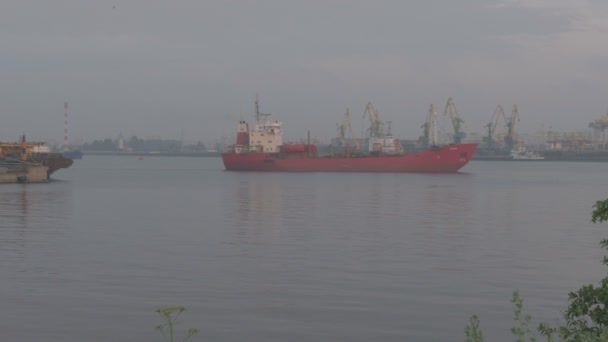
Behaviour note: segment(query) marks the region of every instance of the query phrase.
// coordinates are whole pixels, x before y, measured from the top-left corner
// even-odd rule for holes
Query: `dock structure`
[[[8,165],[9,167],[0,163],[0,183],[44,183],[48,182],[48,167],[41,165],[24,165],[20,167],[15,167],[12,165]]]
[[[66,168],[72,165],[73,160],[65,157],[59,153],[52,153],[49,147],[43,142],[27,142],[25,134],[21,136],[20,142],[0,142],[0,183],[43,183],[48,181],[52,173],[59,169]]]

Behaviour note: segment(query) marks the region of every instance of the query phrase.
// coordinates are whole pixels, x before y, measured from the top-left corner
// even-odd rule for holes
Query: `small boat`
[[[512,150],[511,152],[511,156],[512,160],[525,161],[538,161],[546,159],[542,156],[533,152],[529,151],[522,147],[523,148],[519,148],[516,150]]]

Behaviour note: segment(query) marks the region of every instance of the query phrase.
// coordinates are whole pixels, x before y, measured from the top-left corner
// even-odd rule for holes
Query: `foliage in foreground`
[[[174,307],[169,307],[157,309],[156,312],[162,317],[163,323],[157,326],[156,325],[156,330],[160,332],[163,336],[166,341],[171,342],[175,342],[175,334],[174,330],[178,322],[177,320],[181,313],[186,310],[184,306],[176,306]],[[182,340],[182,342],[186,341],[191,337],[200,331],[197,329],[191,328],[187,330],[187,335]]]
[[[595,327],[598,329],[580,331],[575,329],[568,328],[567,326],[553,327],[546,324],[540,324],[537,328],[538,334],[548,342],[604,342],[608,341],[608,326],[603,325]],[[514,336],[516,342],[534,342],[539,341],[529,328],[529,324],[532,316],[523,314],[523,300],[516,290],[511,301],[515,306],[514,312],[516,325],[511,328],[511,332]],[[469,323],[465,328],[465,342],[484,342],[483,332],[480,328],[480,322],[477,316],[474,315],[469,318]]]
[[[540,335],[545,338],[547,342],[608,342],[608,277],[604,277],[597,286],[592,284],[582,286],[577,291],[569,293],[569,304],[564,314],[564,324],[556,327],[546,324],[541,324],[536,328]],[[530,332],[529,325],[532,316],[523,314],[523,300],[517,291],[513,294],[514,309],[516,325],[510,330],[518,342],[528,341],[533,342],[537,340],[535,335]],[[473,315],[469,318],[469,323],[465,328],[466,342],[484,342],[483,334],[479,326],[480,322],[477,316]],[[595,202],[591,222],[596,223],[608,222],[608,199]],[[601,247],[608,250],[608,239],[603,239],[600,243]],[[604,256],[603,263],[608,266],[608,257]]]

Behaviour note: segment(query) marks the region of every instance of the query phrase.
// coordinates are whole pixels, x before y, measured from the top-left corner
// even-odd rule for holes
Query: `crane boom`
[[[379,118],[379,111],[375,110],[370,100],[366,105],[363,117],[368,116],[370,121],[369,134],[370,137],[383,137],[383,133],[381,127],[382,123]]]
[[[348,128],[349,135],[349,139],[352,141],[354,141],[356,151],[357,150],[359,150],[359,143],[357,139],[355,137],[351,126],[350,119],[350,112],[348,108],[345,114],[345,121],[344,125],[347,129]]]
[[[454,134],[453,139],[454,139],[454,143],[459,144],[466,135],[462,130],[461,125],[464,121],[458,116],[455,105],[453,99],[449,97],[445,106],[444,115],[448,115],[449,114],[452,124],[454,130]]]
[[[494,134],[498,125],[498,120],[502,117],[506,126],[507,122],[506,116],[505,114],[502,106],[499,104],[496,109],[494,113],[490,122],[486,125],[484,127],[488,128],[488,134],[487,138],[488,148],[491,148],[494,138]]]
[[[348,146],[349,142],[354,142],[355,148],[357,150],[359,150],[359,141],[355,137],[352,128],[350,120],[350,112],[348,107],[345,112],[344,121],[342,124],[338,123],[337,126],[338,136],[340,141],[340,145],[345,148]],[[347,138],[347,131],[348,133],[348,141]]]
[[[340,143],[341,147],[345,146],[345,125],[343,124],[337,123],[337,128],[338,136]]]
[[[437,145],[436,117],[437,113],[435,111],[434,106],[435,105],[431,104],[428,112],[426,122],[420,127],[423,128],[423,137],[421,137],[422,143],[425,145],[429,145],[433,146]]]
[[[512,113],[510,118],[507,122],[507,126],[508,130],[507,135],[505,138],[505,142],[508,148],[511,149],[514,147],[516,141],[515,130],[515,123],[520,120],[518,109],[516,103],[513,107]]]

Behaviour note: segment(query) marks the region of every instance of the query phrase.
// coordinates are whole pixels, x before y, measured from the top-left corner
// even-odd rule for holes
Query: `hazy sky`
[[[23,131],[32,139],[63,140],[63,101],[70,102],[70,138],[75,141],[119,135],[171,137],[208,141],[225,135],[232,137],[239,118],[252,119],[254,94],[259,94],[263,111],[284,122],[287,139],[304,138],[308,128],[313,136],[327,138],[335,135],[336,124],[349,106],[355,130],[360,133],[365,104],[371,100],[383,119],[393,121],[393,132],[404,138],[418,138],[430,103],[434,103],[440,113],[451,95],[467,129],[481,132],[499,103],[508,111],[516,103],[521,114],[520,131],[532,132],[544,127],[579,130],[608,111],[608,0],[457,0],[382,1],[310,0],[303,1],[157,0],[0,0],[0,140],[16,139]]]

